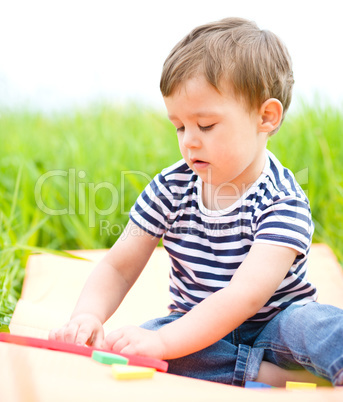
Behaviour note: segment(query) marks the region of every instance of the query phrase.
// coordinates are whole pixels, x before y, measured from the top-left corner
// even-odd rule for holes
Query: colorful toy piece
[[[112,374],[114,378],[118,380],[122,380],[141,379],[152,378],[156,370],[152,368],[148,368],[142,367],[132,366],[117,364],[113,364],[112,367]]]
[[[63,342],[22,336],[1,332],[0,335],[0,342],[5,342],[24,346],[40,348],[76,354],[91,357],[94,350],[96,350],[122,356],[128,360],[128,364],[138,366],[153,368],[162,372],[166,372],[168,368],[168,363],[162,360],[146,357],[127,354],[119,354],[109,350],[102,350],[98,348],[77,345],[70,343]]]
[[[286,389],[290,390],[295,389],[316,389],[317,385],[314,383],[296,382],[287,381],[286,384]]]
[[[272,386],[264,383],[252,381],[246,381],[245,384],[245,388],[252,388],[256,389],[267,388],[272,388]]]
[[[106,352],[95,350],[92,353],[92,359],[97,361],[103,364],[111,365],[114,364],[120,364],[127,365],[129,361],[130,360],[122,356]]]

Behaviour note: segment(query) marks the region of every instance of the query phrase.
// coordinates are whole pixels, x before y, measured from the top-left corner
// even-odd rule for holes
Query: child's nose
[[[183,144],[186,148],[196,148],[200,147],[201,143],[201,142],[197,134],[193,130],[189,129],[185,129],[182,140]]]

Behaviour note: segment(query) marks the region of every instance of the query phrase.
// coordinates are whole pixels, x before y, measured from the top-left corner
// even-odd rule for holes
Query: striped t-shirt
[[[296,259],[283,281],[266,305],[254,316],[250,320],[269,320],[282,309],[293,303],[304,304],[317,299],[316,288],[306,279],[307,261],[313,230],[313,226],[308,199],[289,170],[283,167],[273,154],[267,150],[266,162],[262,173],[256,182],[231,206],[223,210],[207,210],[202,201],[202,179],[188,167],[184,160],[179,161],[156,176],[140,195],[130,212],[130,219],[147,232],[154,236],[163,237],[163,244],[170,257],[170,294],[173,302],[169,307],[172,311],[186,312],[214,292],[228,285],[235,272],[247,255],[253,243],[265,243],[293,248],[298,252]]]

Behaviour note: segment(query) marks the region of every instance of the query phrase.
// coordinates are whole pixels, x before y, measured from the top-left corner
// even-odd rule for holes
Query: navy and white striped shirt
[[[179,161],[156,176],[139,197],[130,212],[130,219],[151,235],[163,238],[163,244],[169,254],[171,263],[170,278],[170,294],[173,302],[169,307],[173,311],[187,312],[209,295],[228,285],[235,272],[247,255],[253,243],[266,243],[293,248],[299,253],[282,283],[268,302],[251,320],[269,320],[282,309],[293,303],[304,304],[316,300],[317,294],[315,287],[307,281],[306,274],[307,259],[313,232],[313,226],[308,200],[291,172],[283,166],[271,152],[267,151],[266,163],[262,173],[256,182],[231,206],[223,210],[207,210],[202,201],[202,179],[190,169],[184,160]]]

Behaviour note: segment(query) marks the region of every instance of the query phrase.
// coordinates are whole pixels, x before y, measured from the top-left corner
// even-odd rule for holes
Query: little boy
[[[313,230],[308,200],[291,173],[266,148],[268,138],[278,130],[290,103],[293,83],[291,60],[283,43],[271,32],[261,30],[252,22],[237,18],[229,18],[196,28],[175,46],[165,62],[161,79],[161,89],[170,120],[176,128],[182,159],[156,176],[139,197],[131,210],[129,222],[123,234],[92,273],[84,288],[69,323],[60,329],[51,331],[49,338],[113,349],[118,352],[139,354],[168,360],[171,373],[242,386],[248,380],[256,380],[283,386],[286,380],[313,380],[311,372],[341,386],[343,382],[343,351],[342,346],[343,310],[316,304],[316,289],[306,278],[307,261]],[[169,316],[152,320],[141,327],[129,326],[110,333],[105,339],[102,325],[115,311],[140,274],[161,237],[171,261],[170,279],[171,311]],[[306,367],[308,372],[284,371]],[[322,342],[312,342],[316,336]]]

